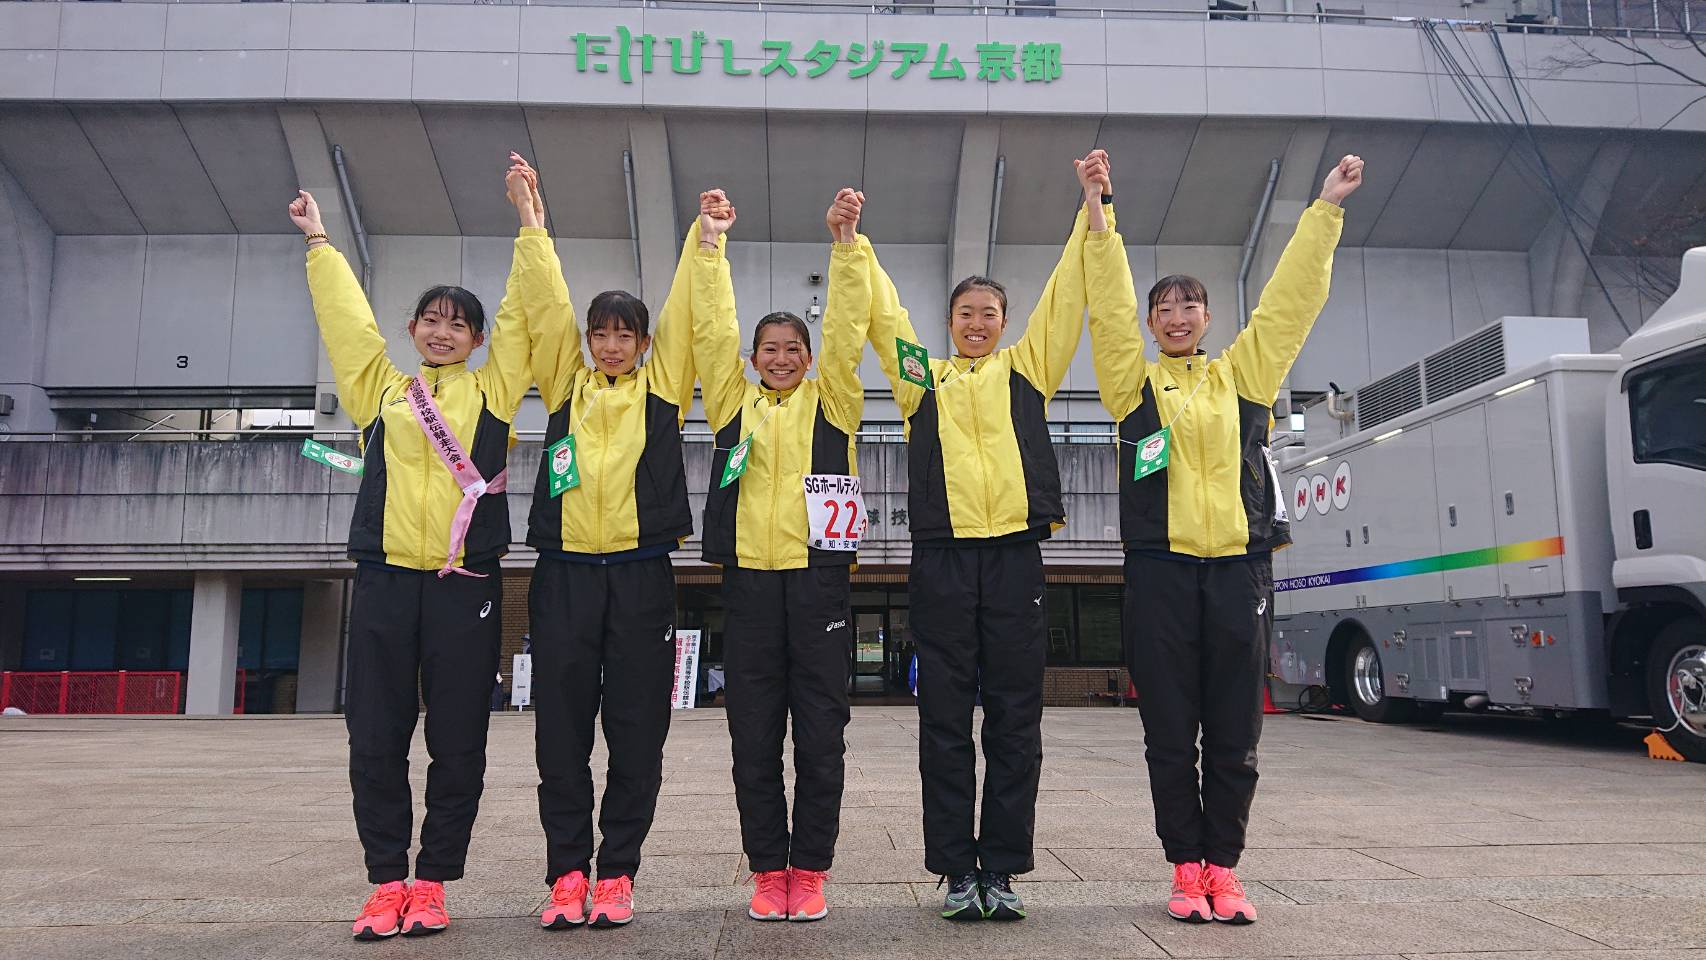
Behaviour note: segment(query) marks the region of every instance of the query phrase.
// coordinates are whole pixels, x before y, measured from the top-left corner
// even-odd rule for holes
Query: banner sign
[[[696,707],[697,678],[700,650],[701,630],[674,630],[676,649],[674,682],[671,701],[671,709],[688,709]]]
[[[788,40],[762,40],[759,52],[744,50],[737,55],[734,39],[710,37],[703,31],[693,31],[688,37],[636,34],[627,26],[616,26],[614,36],[577,33],[571,36],[577,73],[610,73],[613,64],[622,84],[634,83],[635,73],[648,74],[667,68],[672,74],[700,75],[708,54],[726,76],[769,76],[778,72],[790,78],[818,79],[831,73],[839,64],[847,64],[846,77],[855,80],[876,73],[886,53],[899,57],[885,73],[892,79],[902,79],[916,66],[928,71],[929,80],[1049,83],[1063,76],[1061,43],[976,43],[970,71],[962,58],[952,55],[950,44],[902,41],[837,42],[821,39],[807,45]],[[738,60],[766,61],[759,69],[736,66]]]

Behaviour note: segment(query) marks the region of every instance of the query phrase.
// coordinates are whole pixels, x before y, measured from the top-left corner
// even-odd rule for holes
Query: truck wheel
[[[1350,692],[1350,704],[1359,717],[1367,721],[1379,723],[1402,723],[1410,720],[1414,712],[1415,704],[1414,700],[1393,698],[1386,695],[1383,686],[1383,674],[1379,651],[1368,637],[1359,635],[1352,639],[1347,649],[1345,676]]]
[[[1658,634],[1647,654],[1647,694],[1656,727],[1677,752],[1693,762],[1706,763],[1706,625],[1697,619],[1684,617],[1671,623]]]

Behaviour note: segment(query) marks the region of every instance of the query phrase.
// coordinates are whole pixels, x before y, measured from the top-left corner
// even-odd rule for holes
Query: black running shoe
[[[938,888],[945,882],[949,887],[943,906],[942,915],[946,919],[963,921],[984,919],[985,914],[979,888],[979,878],[977,873],[966,873],[950,877],[943,877],[938,884]]]
[[[1009,874],[985,871],[979,874],[979,884],[982,889],[982,916],[987,919],[998,920],[1020,920],[1026,917],[1025,907],[1021,898],[1011,889],[1011,878]]]

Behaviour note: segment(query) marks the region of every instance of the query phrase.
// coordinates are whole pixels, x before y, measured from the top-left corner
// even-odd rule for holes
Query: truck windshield
[[[1633,372],[1627,379],[1635,462],[1640,463],[1668,463],[1706,471],[1706,349],[1698,349],[1654,363],[1650,368]]]

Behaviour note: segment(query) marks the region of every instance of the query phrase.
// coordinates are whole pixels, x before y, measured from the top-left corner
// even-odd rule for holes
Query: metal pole
[[[628,221],[633,244],[633,254],[636,277],[636,288],[640,296],[644,297],[644,288],[640,238],[637,223],[637,196],[635,190],[631,150],[623,150],[623,168],[626,189]]]
[[[354,200],[348,176],[343,152],[340,145],[333,145],[333,157],[345,209],[355,237],[359,259],[361,263],[361,283],[364,293],[370,294],[372,279],[372,262],[369,252],[366,233]]]
[[[1276,186],[1281,161],[1276,157],[1270,161],[1270,169],[1259,207],[1246,239],[1237,281],[1237,307],[1238,327],[1241,331],[1248,323],[1246,284],[1255,252],[1265,225],[1265,221]]]
[[[993,264],[1004,185],[1005,155],[998,155],[996,162],[989,233],[986,258],[985,277],[993,272]]]

